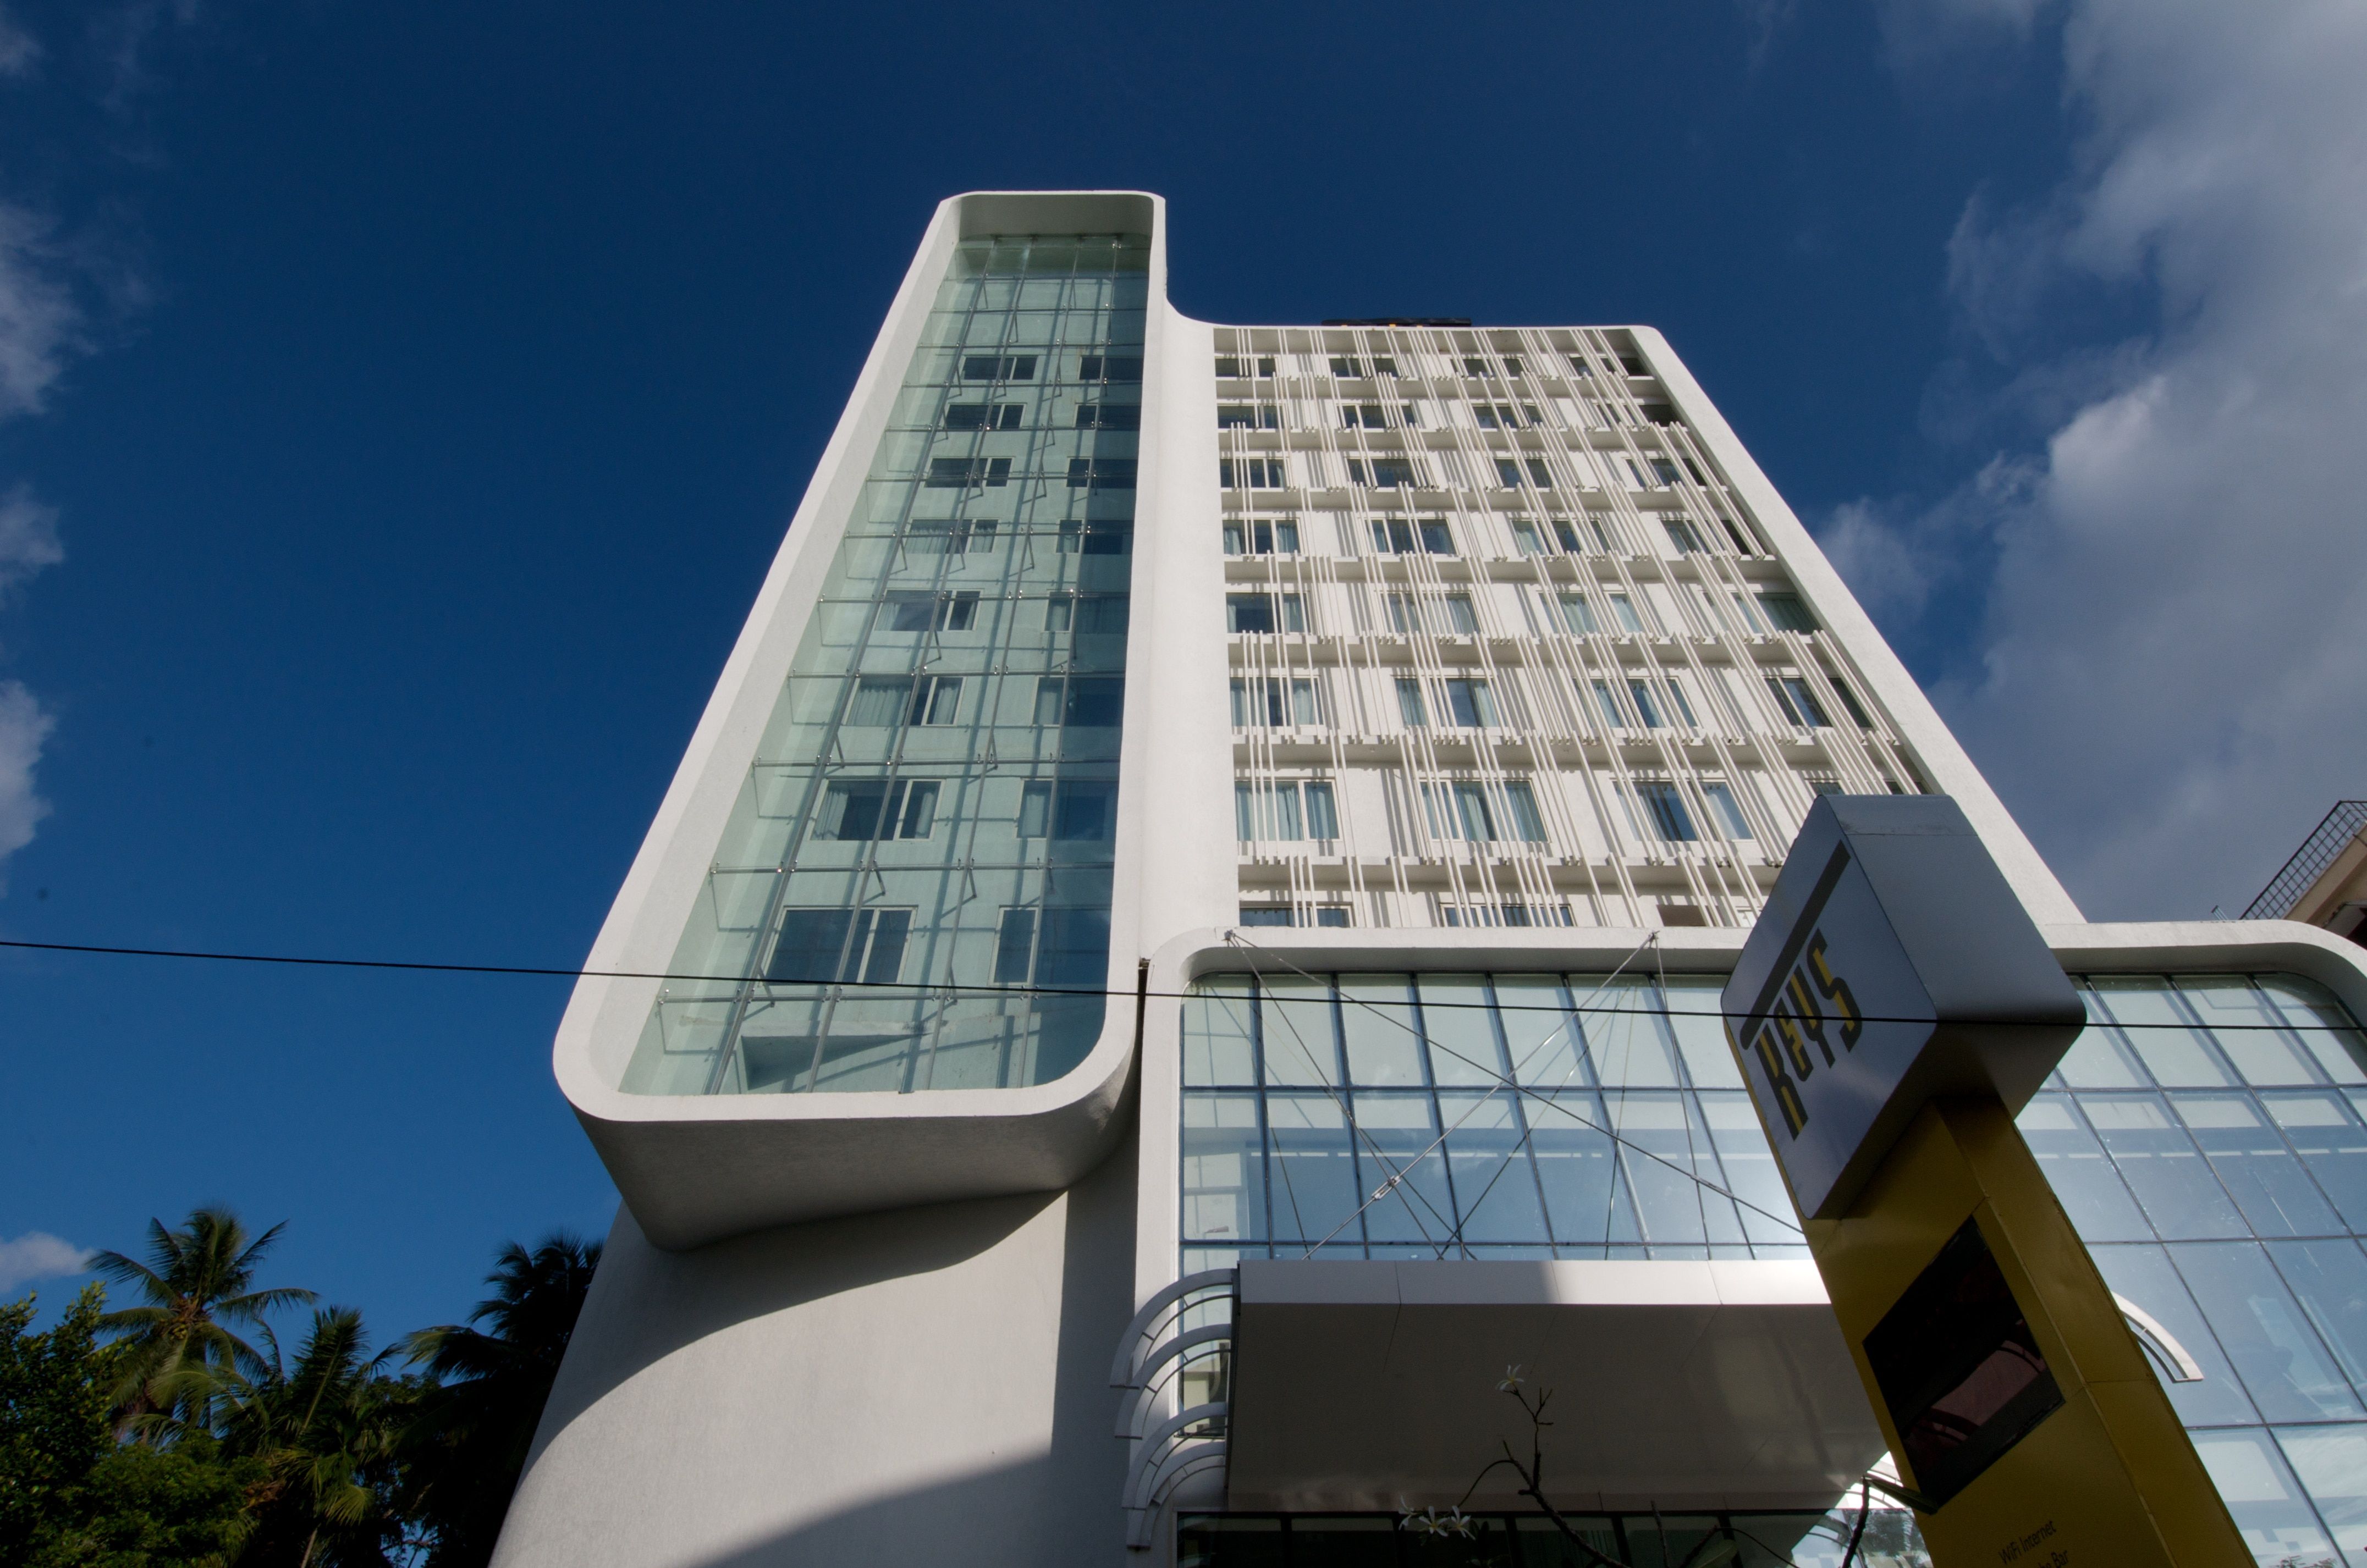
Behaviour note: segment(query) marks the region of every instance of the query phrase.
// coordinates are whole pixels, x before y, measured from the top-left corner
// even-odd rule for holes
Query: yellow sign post
[[[1837,1314],[1938,1568],[2237,1568],[2252,1559],[2114,1302],[2012,1122],[2085,1022],[2078,998],[1959,808],[1945,797],[1822,797],[1811,812],[1724,995],[1728,1029]]]

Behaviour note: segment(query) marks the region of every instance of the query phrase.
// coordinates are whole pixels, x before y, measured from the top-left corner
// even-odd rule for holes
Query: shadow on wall
[[[721,1554],[700,1559],[687,1568],[850,1568],[915,1562],[917,1543],[935,1542],[934,1561],[948,1562],[1059,1563],[1093,1557],[1106,1562],[1122,1554],[1122,1527],[1115,1483],[1107,1497],[1106,1542],[1082,1551],[1074,1509],[1074,1477],[1060,1474],[1055,1460],[1048,1457],[879,1499]]]

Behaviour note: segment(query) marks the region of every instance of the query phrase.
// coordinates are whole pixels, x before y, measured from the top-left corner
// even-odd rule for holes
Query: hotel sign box
[[[2107,1289],[2012,1122],[2085,1025],[2081,999],[1959,807],[1945,796],[1826,796],[1813,807],[1722,998],[1728,1033],[1796,1204],[1829,1296],[1938,1568],[2033,1562],[2051,1568],[2232,1568],[2250,1558]]]

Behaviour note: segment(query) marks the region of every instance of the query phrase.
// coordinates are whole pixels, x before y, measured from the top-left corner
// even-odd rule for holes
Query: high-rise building
[[[2358,947],[2289,923],[2088,924],[1667,342],[1645,327],[1504,328],[1441,320],[1212,327],[1167,304],[1163,204],[1133,193],[982,193],[940,206],[561,1025],[557,1074],[625,1200],[499,1551],[504,1568],[857,1562],[1551,1563],[1587,1562],[1495,1458],[1537,1440],[1544,1495],[1613,1561],[1838,1563],[1858,1505],[1832,1511],[1884,1447],[1716,1016],[1718,989],[1816,794],[1944,793],[1957,799],[2090,1002],[2094,1023],[2022,1122],[2261,1560],[2367,1557],[2367,976]],[[1912,1529],[1894,1511],[1869,1530],[1870,1562],[1913,1561]],[[1426,1510],[1461,1505],[1472,1533],[1429,1534]],[[1503,1386],[1553,1400],[1536,1428]]]

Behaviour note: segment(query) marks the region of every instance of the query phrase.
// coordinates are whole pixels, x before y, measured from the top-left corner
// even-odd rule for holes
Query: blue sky
[[[1174,299],[1204,319],[1267,321],[1406,311],[1505,321],[1645,321],[1664,330],[1851,579],[2090,913],[2132,918],[2239,908],[2330,802],[2367,780],[2352,648],[2367,568],[2347,457],[2367,411],[2362,14],[2338,0],[2295,0],[2269,26],[2197,0],[1579,0],[1472,6],[368,7],[345,0],[5,0],[0,57],[0,935],[26,940],[564,965],[583,955],[669,775],[934,201],[965,187],[1132,186],[1170,197]],[[72,1257],[212,1199],[289,1229],[271,1273],[365,1308],[381,1335],[460,1315],[501,1239],[605,1227],[615,1199],[547,1070],[564,983],[0,953],[0,1288],[70,1289]]]

